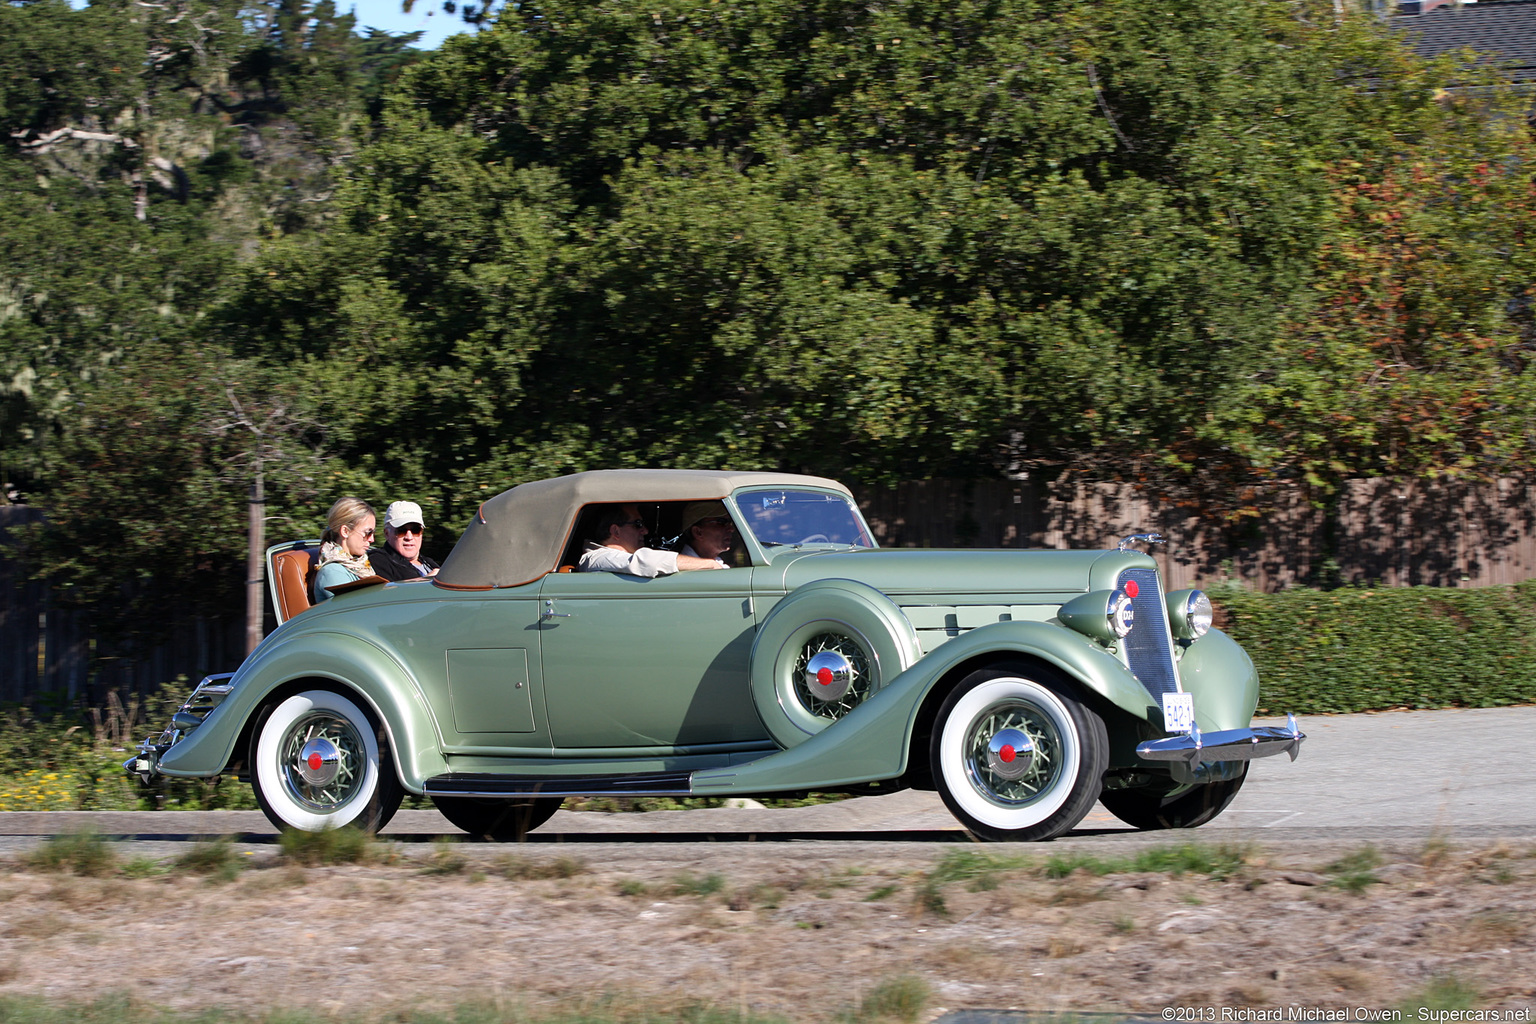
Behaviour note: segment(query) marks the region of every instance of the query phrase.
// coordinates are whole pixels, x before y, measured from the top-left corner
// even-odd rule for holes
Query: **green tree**
[[[1233,444],[1286,355],[1277,338],[1312,315],[1319,254],[1334,244],[1340,161],[1369,158],[1384,166],[1450,114],[1431,100],[1450,70],[1426,69],[1371,23],[1286,4],[1207,0],[1157,10],[1125,1],[1042,5],[1024,0],[878,6],[843,1],[633,5],[550,0],[502,9],[495,24],[410,69],[387,105],[376,141],[349,164],[334,229],[263,253],[235,304],[237,349],[250,358],[310,361],[355,470],[436,496],[461,515],[486,491],[526,477],[603,465],[772,465],[867,479],[1028,469],[1149,474],[1171,482],[1213,477],[1212,495],[1253,474],[1261,442]]]

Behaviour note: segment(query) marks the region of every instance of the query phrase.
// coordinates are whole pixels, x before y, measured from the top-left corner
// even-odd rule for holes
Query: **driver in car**
[[[645,577],[654,577],[683,571],[725,568],[725,563],[717,558],[705,558],[644,547],[643,543],[649,532],[634,503],[609,508],[598,518],[594,533],[578,563],[578,571],[610,571]]]
[[[719,501],[693,502],[685,507],[682,520],[683,525],[681,554],[713,560],[722,568],[730,567],[723,557],[729,553],[736,538],[734,525],[723,503]]]

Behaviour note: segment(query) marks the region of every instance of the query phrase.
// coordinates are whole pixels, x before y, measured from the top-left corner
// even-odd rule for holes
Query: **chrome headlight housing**
[[[1195,589],[1170,592],[1166,597],[1171,631],[1175,638],[1183,640],[1195,640],[1205,635],[1212,627],[1213,607],[1209,597],[1202,591]]]
[[[1131,598],[1123,589],[1090,592],[1064,604],[1058,612],[1058,618],[1063,624],[1107,644],[1112,644],[1128,635],[1133,628],[1135,615]]]

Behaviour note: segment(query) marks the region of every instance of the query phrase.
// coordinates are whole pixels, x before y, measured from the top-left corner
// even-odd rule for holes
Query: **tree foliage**
[[[159,491],[187,554],[168,577],[191,587],[201,564],[236,570],[242,489],[229,476],[235,432],[208,434],[230,397],[297,418],[286,443],[329,460],[274,486],[273,509],[301,529],[341,492],[421,501],[445,541],[483,496],[525,479],[608,465],[774,467],[862,480],[1032,472],[1141,477],[1222,516],[1260,514],[1253,485],[1294,478],[1320,494],[1360,473],[1487,474],[1531,468],[1531,136],[1521,103],[1495,77],[1417,58],[1373,19],[1310,0],[1200,0],[1164,7],[1122,0],[753,0],[539,0],[470,11],[485,27],[420,61],[404,36],[357,37],[332,2],[181,0],[163,3],[32,1],[0,6],[0,385],[0,466],[55,511],[44,568],[67,575],[123,557],[91,539],[90,505]],[[113,435],[133,423],[156,425],[142,444]]]

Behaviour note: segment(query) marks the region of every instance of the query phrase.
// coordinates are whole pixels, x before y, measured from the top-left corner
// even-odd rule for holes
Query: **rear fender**
[[[1155,710],[1148,693],[1122,663],[1091,641],[1060,626],[1042,622],[1008,621],[975,628],[930,653],[832,725],[788,749],[746,764],[699,771],[692,776],[694,793],[767,792],[836,786],[896,778],[907,772],[909,751],[920,708],[937,687],[957,681],[972,664],[1013,655],[1031,657],[1049,663],[1100,697],[1143,721]]]
[[[270,646],[264,644],[244,663],[231,681],[234,687],[228,697],[211,712],[202,724],[160,756],[158,771],[171,777],[210,777],[222,773],[237,756],[236,744],[246,727],[272,696],[282,690],[329,688],[362,699],[384,726],[404,789],[421,794],[423,780],[446,770],[433,720],[417,683],[407,669],[378,646],[348,634],[313,631]]]

